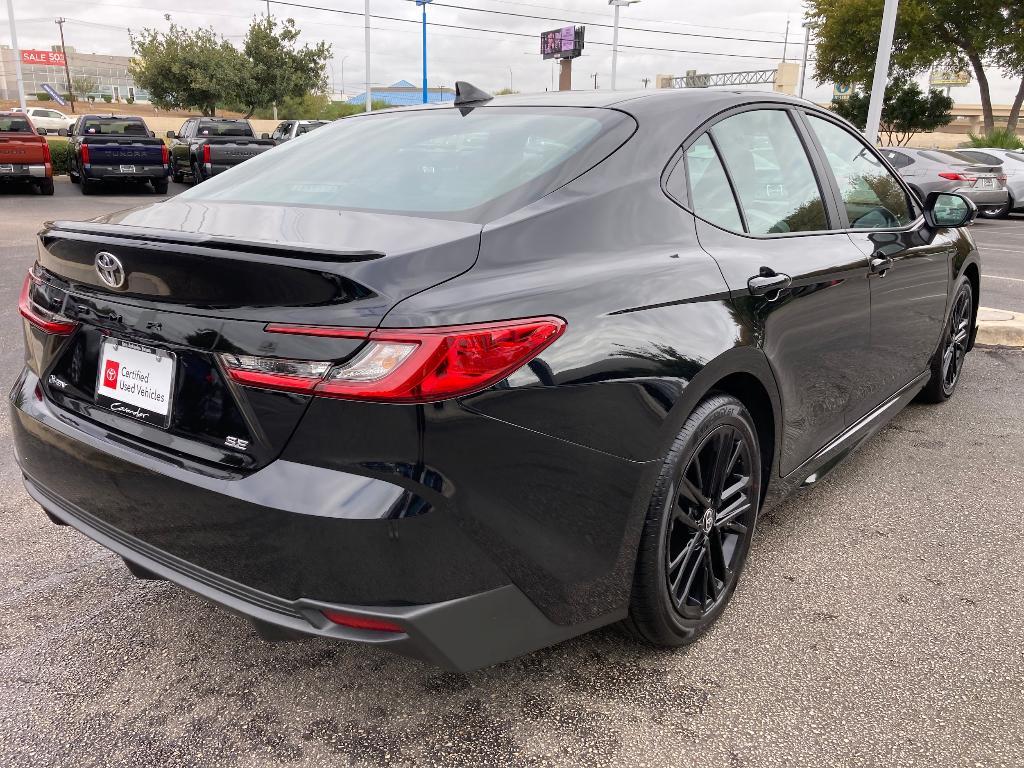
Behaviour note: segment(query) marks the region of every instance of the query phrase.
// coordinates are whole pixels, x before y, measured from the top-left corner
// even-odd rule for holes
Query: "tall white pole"
[[[869,142],[876,144],[888,76],[898,5],[898,0],[885,0],[879,41],[867,120],[864,133]]]
[[[14,57],[17,87],[20,107],[26,110],[26,102],[24,90],[24,83],[21,62],[21,53],[18,45],[13,5],[13,0],[7,0],[8,14],[13,53]]]
[[[614,17],[613,46],[612,59],[611,88],[614,92],[616,88],[617,68],[617,56],[619,29],[620,6],[615,4]]]
[[[811,24],[807,22],[804,23],[805,33],[805,37],[803,49],[801,71],[798,94],[800,98],[804,97],[806,75]]]
[[[365,0],[364,20],[365,40],[365,95],[366,99],[365,104],[365,111],[368,112],[372,111],[371,70],[371,44],[370,21],[370,0]]]

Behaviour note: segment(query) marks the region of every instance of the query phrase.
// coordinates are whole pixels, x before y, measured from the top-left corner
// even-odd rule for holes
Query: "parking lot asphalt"
[[[70,529],[51,525],[21,488],[5,417],[0,425],[0,766],[465,766],[943,766],[1021,766],[1024,760],[1024,416],[1021,406],[1024,351],[978,350],[970,355],[958,395],[943,406],[912,405],[831,475],[765,516],[759,524],[746,572],[730,609],[710,633],[688,649],[667,652],[635,644],[611,628],[476,673],[456,675],[368,648],[318,640],[272,645],[261,642],[246,622],[164,582],[135,581],[117,558]],[[21,364],[21,334],[15,305],[22,278],[34,255],[33,234],[45,218],[81,218],[156,198],[153,194],[84,197],[64,182],[54,198],[0,195],[0,378],[9,387]],[[977,225],[978,241],[1024,242],[1024,220],[1018,237],[1004,221]],[[999,264],[1024,273],[1010,252]]]

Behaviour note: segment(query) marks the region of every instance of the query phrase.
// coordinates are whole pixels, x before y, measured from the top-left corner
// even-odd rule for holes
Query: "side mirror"
[[[152,138],[156,138],[156,135],[154,131],[148,129],[147,133],[148,137]]]
[[[175,139],[176,135],[175,131],[169,129],[166,133],[166,137],[169,139]]]
[[[966,226],[974,220],[977,214],[977,207],[971,200],[959,194],[932,192],[927,195],[924,205],[924,217],[931,228],[953,228]]]
[[[47,135],[47,132],[45,128],[36,128],[36,132],[38,135],[45,136]]]
[[[270,134],[265,132],[261,134],[261,140],[265,140],[270,138]]]

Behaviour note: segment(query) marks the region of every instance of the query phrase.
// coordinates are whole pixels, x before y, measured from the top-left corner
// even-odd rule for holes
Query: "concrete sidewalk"
[[[977,338],[977,344],[988,346],[1013,347],[1024,347],[1024,313],[981,307],[978,312],[979,328]]]

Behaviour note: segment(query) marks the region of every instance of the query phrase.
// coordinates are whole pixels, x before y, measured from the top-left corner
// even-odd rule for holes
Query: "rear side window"
[[[744,231],[743,225],[730,184],[720,160],[709,137],[705,134],[695,141],[686,152],[686,168],[691,187],[694,213],[709,222],[724,228],[736,231]]]
[[[405,112],[382,112],[343,119],[313,131],[303,141],[286,143],[184,193],[186,198],[270,204],[299,204],[424,215],[478,221],[517,209],[587,170],[620,146],[635,130],[635,120],[621,113],[603,109],[480,107],[464,115],[459,109],[430,109]]]
[[[734,184],[748,232],[755,234],[774,234],[828,230],[829,224],[822,196],[808,156],[787,113],[781,110],[767,109],[744,112],[727,118],[710,129],[727,171]]]
[[[888,150],[890,151],[883,151],[884,156],[895,168],[900,169],[911,165],[914,161],[909,157],[899,152]]]
[[[906,193],[892,174],[859,139],[837,125],[821,118],[809,114],[808,120],[826,155],[826,160],[836,178],[851,228],[876,229],[901,227],[910,223],[911,217]]]

